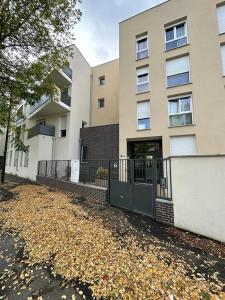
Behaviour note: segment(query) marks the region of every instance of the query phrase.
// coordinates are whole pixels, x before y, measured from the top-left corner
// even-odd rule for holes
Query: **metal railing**
[[[70,96],[67,94],[61,93],[61,99],[60,97],[61,102],[62,102],[68,106],[71,107],[71,96]]]
[[[109,164],[109,160],[89,160],[86,162],[84,162],[80,164],[80,182],[93,185],[104,187],[107,187],[108,185]]]
[[[38,124],[33,127],[29,129],[28,134],[28,139],[40,134],[43,135],[50,136],[54,137],[55,135],[55,126],[53,125],[48,125]]]
[[[72,78],[72,69],[69,67],[67,67],[62,70],[71,80]]]
[[[43,95],[40,100],[30,107],[29,115],[30,113],[30,115],[45,103],[50,100],[50,96],[48,95]]]
[[[65,180],[70,181],[71,177],[71,161],[69,160],[51,160],[49,161],[39,161],[38,164],[38,176],[54,178],[62,179]]]

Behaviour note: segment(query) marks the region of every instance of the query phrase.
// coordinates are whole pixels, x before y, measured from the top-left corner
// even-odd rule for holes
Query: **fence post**
[[[68,159],[67,166],[67,181],[69,181],[69,161]]]
[[[55,178],[57,178],[57,161],[55,161]]]
[[[47,177],[47,162],[46,160],[45,171],[45,177]]]
[[[41,174],[40,173],[40,161],[38,161],[38,166],[37,175]]]
[[[110,173],[111,169],[111,164],[109,159],[108,164],[108,180],[107,195],[107,199],[109,207],[110,205],[110,185],[111,173],[110,175],[111,171]]]

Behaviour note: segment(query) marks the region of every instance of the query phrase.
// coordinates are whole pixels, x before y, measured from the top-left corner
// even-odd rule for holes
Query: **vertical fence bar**
[[[45,169],[45,177],[47,177],[47,162],[46,160]]]
[[[57,161],[55,161],[55,178],[57,178]]]

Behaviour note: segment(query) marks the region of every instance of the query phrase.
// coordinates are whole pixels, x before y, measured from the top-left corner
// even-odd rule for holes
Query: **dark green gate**
[[[109,170],[109,201],[110,205],[111,205],[123,208],[152,217],[154,217],[155,213],[155,199],[156,195],[157,185],[158,164],[156,159],[148,160],[124,159],[118,160],[111,160]]]

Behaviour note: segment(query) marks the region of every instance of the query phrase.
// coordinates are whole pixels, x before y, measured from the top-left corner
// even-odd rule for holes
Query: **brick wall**
[[[82,145],[88,146],[87,160],[102,160],[119,159],[119,124],[114,124],[112,125],[98,126],[94,127],[82,128],[80,130],[80,136]]]
[[[156,199],[155,208],[155,215],[156,221],[166,224],[174,226],[174,207],[173,202],[161,199]]]
[[[51,188],[55,188],[63,191],[70,192],[77,194],[89,200],[100,203],[104,203],[107,201],[107,197],[108,193],[106,188],[97,187],[88,185],[80,184],[81,183],[77,184],[69,181],[60,180],[60,179],[41,177],[42,176],[37,176],[36,179],[37,183],[50,186]]]

